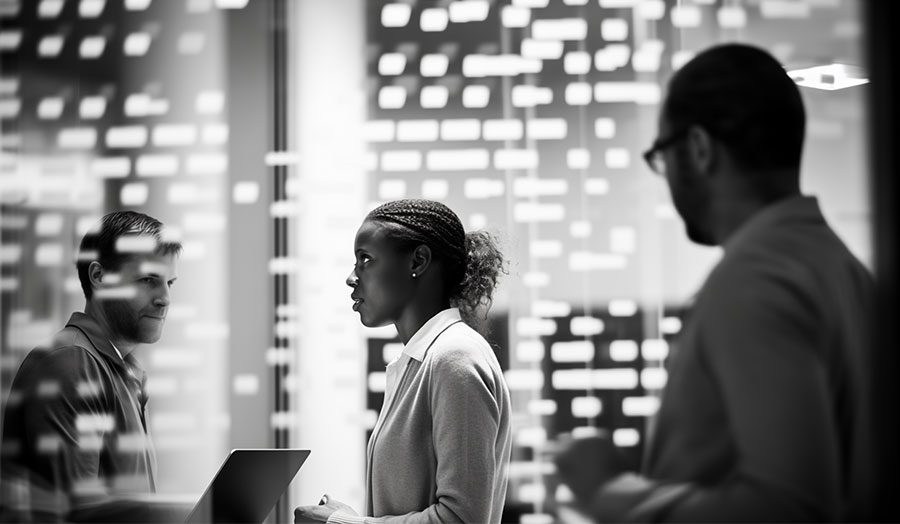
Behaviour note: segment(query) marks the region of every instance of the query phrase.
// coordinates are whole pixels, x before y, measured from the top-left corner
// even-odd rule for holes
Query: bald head
[[[672,129],[682,129],[692,125],[699,125],[728,147],[739,166],[750,171],[799,170],[805,130],[805,112],[798,88],[778,61],[762,49],[742,44],[727,44],[713,47],[700,53],[678,71],[670,82],[663,112]]]

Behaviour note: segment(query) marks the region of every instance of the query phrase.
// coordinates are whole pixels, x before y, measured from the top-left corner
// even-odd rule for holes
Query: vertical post
[[[247,447],[268,447],[274,445],[271,434],[270,415],[274,403],[271,392],[266,389],[271,371],[264,357],[270,347],[274,312],[269,274],[265,270],[272,255],[274,242],[269,232],[272,227],[269,213],[273,183],[263,160],[270,147],[272,97],[267,3],[251,2],[244,9],[228,11],[226,40],[228,120],[231,124],[228,145],[229,177],[227,213],[229,218],[227,270],[229,335],[228,352],[228,411],[230,415],[228,449]],[[260,390],[252,395],[236,393],[230,382],[231,377],[256,376]]]
[[[356,231],[369,208],[367,176],[364,165],[365,146],[363,128],[366,117],[366,32],[364,0],[306,0],[288,3],[289,38],[290,146],[299,158],[291,198],[298,207],[296,229],[290,233],[291,248],[303,270],[290,285],[298,307],[298,326],[292,380],[296,386],[290,413],[298,421],[290,438],[295,446],[313,450],[296,481],[292,492],[298,504],[315,504],[325,491],[363,513],[365,462],[365,402],[367,385],[365,340],[357,314],[351,310],[350,290],[344,283],[354,264],[353,248]]]
[[[897,77],[900,62],[895,51],[900,41],[896,28],[900,18],[900,6],[895,2],[872,1],[863,3],[865,14],[863,32],[867,49],[868,69],[871,81],[870,97],[868,101],[868,118],[870,129],[870,156],[875,264],[877,295],[873,357],[874,376],[872,382],[873,413],[876,421],[876,463],[879,468],[875,484],[879,488],[871,521],[888,522],[900,522],[900,509],[893,497],[900,491],[898,452],[896,443],[900,440],[898,429],[898,357],[896,341],[897,281],[897,245],[896,234],[898,221],[897,198],[897,169],[896,140],[900,118],[896,97],[898,88]]]

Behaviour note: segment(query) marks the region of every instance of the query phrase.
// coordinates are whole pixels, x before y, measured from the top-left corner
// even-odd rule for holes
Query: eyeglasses
[[[688,129],[684,129],[662,140],[658,139],[654,142],[650,149],[644,152],[643,156],[650,169],[656,174],[666,176],[666,162],[661,153],[667,148],[670,147],[686,136]]]

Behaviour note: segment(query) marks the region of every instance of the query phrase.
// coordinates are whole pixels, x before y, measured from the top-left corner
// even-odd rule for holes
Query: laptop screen
[[[197,503],[185,522],[191,524],[214,524],[222,523],[245,524],[261,524],[277,502],[309,455],[310,449],[235,449],[230,453]]]

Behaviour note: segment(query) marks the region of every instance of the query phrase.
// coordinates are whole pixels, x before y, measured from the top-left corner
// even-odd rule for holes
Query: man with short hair
[[[57,521],[61,519],[114,520],[144,519],[147,515],[136,515],[136,507],[121,503],[125,497],[155,493],[156,457],[147,426],[145,375],[132,353],[140,345],[154,343],[160,338],[170,302],[170,288],[177,278],[175,262],[182,246],[164,237],[163,224],[152,217],[128,210],[104,215],[97,229],[83,236],[76,265],[86,302],[84,313],[73,313],[66,326],[48,343],[35,348],[24,359],[13,381],[5,414],[2,439],[2,490],[0,504],[4,520]]]
[[[658,138],[645,157],[652,170],[666,178],[673,202],[693,242],[724,247],[724,254],[697,295],[667,362],[668,378],[659,409],[650,426],[641,475],[621,472],[614,445],[604,438],[576,440],[556,457],[560,475],[576,496],[579,507],[599,521],[717,521],[852,521],[868,517],[872,492],[872,416],[867,391],[870,338],[868,320],[872,314],[874,285],[869,273],[826,223],[815,197],[801,195],[799,177],[806,116],[799,90],[776,60],[758,47],[729,43],[701,52],[673,76],[660,117]]]

